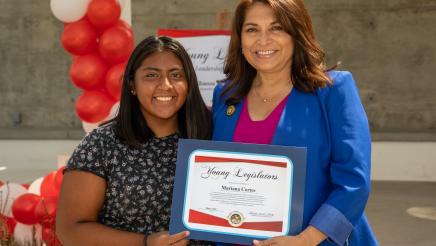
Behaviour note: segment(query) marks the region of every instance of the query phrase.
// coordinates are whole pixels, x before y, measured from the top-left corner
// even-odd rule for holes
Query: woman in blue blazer
[[[367,246],[378,245],[364,213],[370,189],[370,172],[371,142],[367,118],[359,97],[352,75],[348,72],[334,71],[327,72],[324,61],[324,53],[315,40],[310,18],[301,0],[242,0],[236,8],[228,54],[225,63],[226,82],[216,85],[213,97],[213,140],[232,141],[303,147],[307,147],[307,168],[303,220],[303,231],[297,235],[272,238],[264,241],[255,241],[253,245],[363,245]]]

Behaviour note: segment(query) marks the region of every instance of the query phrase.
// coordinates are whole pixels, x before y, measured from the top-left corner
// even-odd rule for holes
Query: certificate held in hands
[[[170,227],[170,234],[177,233],[184,230],[190,230],[190,239],[241,244],[252,244],[253,239],[265,239],[276,236],[298,234],[302,229],[302,221],[306,167],[306,149],[294,147],[250,144],[197,140],[180,139],[179,142],[175,182],[174,186]]]

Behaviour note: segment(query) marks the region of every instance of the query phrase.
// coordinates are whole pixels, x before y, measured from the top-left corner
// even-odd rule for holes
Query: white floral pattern
[[[147,234],[169,229],[169,224],[173,185],[174,181],[178,135],[174,134],[163,138],[150,138],[139,148],[132,148],[116,136],[111,125],[107,125],[94,130],[86,136],[75,150],[68,162],[66,170],[77,170],[90,172],[105,179],[107,183],[107,187],[103,206],[98,217],[99,222],[105,225],[122,230]],[[207,242],[191,241],[189,245],[214,245]]]

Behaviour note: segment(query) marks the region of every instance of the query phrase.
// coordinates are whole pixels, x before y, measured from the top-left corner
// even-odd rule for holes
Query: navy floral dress
[[[90,172],[106,180],[107,184],[103,206],[98,216],[99,223],[121,230],[145,234],[167,230],[169,226],[171,204],[177,154],[177,144],[179,136],[175,134],[161,138],[150,138],[139,148],[132,148],[116,136],[111,125],[107,125],[94,130],[86,136],[75,150],[68,162],[66,171],[75,170]],[[213,245],[212,243],[195,241],[191,241],[189,245]]]

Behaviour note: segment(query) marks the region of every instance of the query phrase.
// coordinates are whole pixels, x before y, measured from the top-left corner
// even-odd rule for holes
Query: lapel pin
[[[237,108],[233,105],[229,105],[227,108],[226,113],[227,116],[231,116],[235,113],[236,109]]]

